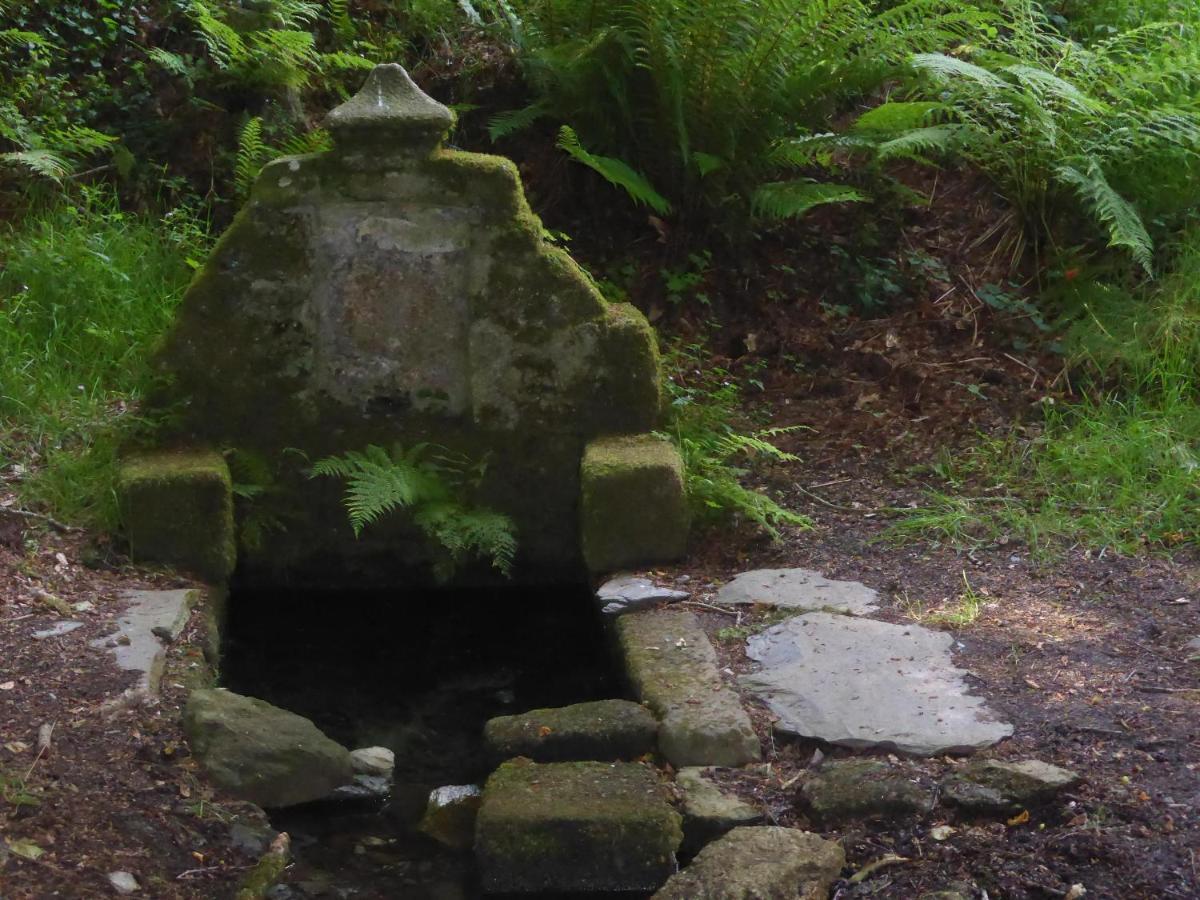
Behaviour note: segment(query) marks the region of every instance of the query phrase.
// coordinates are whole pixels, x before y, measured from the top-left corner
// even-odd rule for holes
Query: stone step
[[[615,622],[625,673],[635,693],[659,718],[658,746],[661,753],[677,768],[710,765],[736,767],[761,759],[761,747],[736,691],[722,682],[715,652],[695,614],[684,610],[657,610],[625,614]]]
[[[476,823],[475,850],[485,893],[539,893],[652,891],[660,887],[676,869],[675,853],[682,839],[681,818],[669,802],[667,790],[651,767],[635,763],[582,762],[539,764],[521,758],[504,763],[487,781]]]
[[[798,900],[825,900],[833,883],[845,865],[845,855],[840,845],[812,833],[781,827],[760,826],[736,828],[701,851],[687,868],[672,877],[652,900],[760,900],[764,898],[794,898]]]
[[[645,707],[627,700],[603,700],[550,709],[538,709],[516,715],[493,718],[484,725],[484,740],[489,753],[498,761],[520,756],[540,762],[634,759],[654,750],[658,725],[654,717]]]

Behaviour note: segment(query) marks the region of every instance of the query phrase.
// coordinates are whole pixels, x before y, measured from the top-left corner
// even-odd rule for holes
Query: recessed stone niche
[[[353,536],[341,503],[341,484],[307,476],[313,460],[352,449],[428,442],[488,464],[477,500],[514,517],[520,543],[518,579],[543,580],[663,559],[681,552],[687,524],[677,453],[651,434],[659,423],[662,398],[656,338],[643,316],[630,305],[607,303],[571,257],[545,240],[543,228],[526,203],[516,167],[507,159],[442,148],[454,114],[421,92],[398,64],[375,68],[360,92],[327,117],[335,148],[325,153],[279,159],[264,168],[243,208],[188,291],[159,359],[166,385],[151,401],[171,422],[155,447],[140,450],[122,479],[122,502],[134,556],[187,566],[195,559],[228,559],[230,555],[163,550],[193,541],[227,544],[235,527],[239,572],[249,580],[358,586],[421,577],[431,551],[398,513]],[[217,452],[229,462],[238,499],[237,526],[209,515],[190,516],[178,481],[196,467],[177,465],[178,455]],[[586,492],[581,491],[581,463],[596,441],[610,466],[588,468]],[[171,522],[172,541],[148,540],[146,518]],[[206,566],[207,578],[229,575]]]

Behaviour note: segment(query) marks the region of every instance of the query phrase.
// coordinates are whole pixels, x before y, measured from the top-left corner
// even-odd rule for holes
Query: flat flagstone
[[[741,687],[760,698],[780,718],[775,727],[779,732],[855,748],[881,747],[919,756],[974,752],[1012,735],[1012,725],[997,720],[981,698],[969,694],[963,671],[955,666],[951,657],[952,635],[913,625],[900,625],[828,613],[806,613],[781,623],[747,640],[747,655],[762,666],[760,671],[741,677]]]
[[[854,615],[864,615],[877,611],[878,595],[876,591],[858,582],[829,580],[816,571],[796,568],[782,569],[761,569],[740,574],[722,588],[715,597],[715,602],[724,605],[747,605],[762,603],[782,608],[802,610],[828,610]]]
[[[92,647],[111,650],[120,669],[138,672],[138,681],[134,691],[143,696],[157,693],[165,662],[165,649],[163,641],[172,641],[180,635],[188,620],[196,591],[181,589],[164,591],[146,590],[127,591],[122,598],[132,601],[125,612],[117,618],[115,632],[90,642]]]
[[[656,584],[647,578],[629,575],[620,575],[609,580],[597,589],[596,597],[601,606],[601,612],[607,615],[616,615],[668,602],[684,600],[689,597],[688,592],[665,587]]]

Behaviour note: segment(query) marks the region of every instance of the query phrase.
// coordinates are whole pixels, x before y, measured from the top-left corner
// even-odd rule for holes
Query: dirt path
[[[132,587],[182,587],[180,580],[131,569],[88,568],[79,561],[88,554],[83,536],[28,530],[14,524],[15,517],[3,516],[5,541],[0,547],[0,899],[117,896],[108,876],[114,872],[130,872],[141,886],[138,895],[159,898],[207,898],[232,896],[237,881],[254,861],[251,848],[231,847],[231,830],[237,823],[252,828],[262,824],[258,811],[214,795],[188,758],[179,722],[187,685],[203,672],[201,616],[194,614],[182,637],[168,649],[162,696],[140,705],[114,704],[137,678],[118,669],[110,653],[90,647],[88,642],[113,630],[113,621],[126,605],[119,593]],[[66,618],[83,624],[69,633],[37,640],[32,636]],[[39,747],[39,731],[52,725],[49,747]]]

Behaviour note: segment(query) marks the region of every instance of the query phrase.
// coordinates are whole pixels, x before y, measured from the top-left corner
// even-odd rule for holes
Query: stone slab
[[[520,759],[506,762],[487,780],[476,824],[475,849],[485,893],[541,893],[651,891],[659,888],[676,869],[675,854],[682,838],[679,815],[668,801],[666,791],[652,768],[634,763],[583,762],[540,764]]]
[[[516,715],[493,718],[484,725],[485,744],[495,760],[502,760],[522,756],[539,762],[634,759],[654,750],[658,728],[658,721],[645,707],[627,700],[602,700],[558,708],[534,710]]]
[[[138,590],[125,592],[121,597],[129,602],[127,609],[116,620],[116,631],[90,642],[91,647],[111,650],[120,669],[139,673],[134,692],[148,697],[157,693],[165,662],[165,641],[169,642],[178,638],[187,623],[197,592],[188,589],[166,591]]]
[[[831,826],[857,819],[882,818],[891,822],[929,813],[935,805],[935,791],[933,786],[922,782],[918,773],[903,765],[892,765],[879,759],[850,759],[828,761],[800,787],[800,800],[811,817],[822,825]]]
[[[783,608],[808,611],[827,610],[854,615],[865,615],[877,611],[878,595],[876,591],[858,582],[829,580],[818,572],[797,568],[755,570],[740,574],[720,589],[715,599],[716,603],[724,605],[747,605],[761,603]]]
[[[657,585],[647,578],[629,575],[622,575],[607,580],[595,593],[601,607],[601,612],[606,615],[617,615],[664,603],[683,600],[689,598],[689,593]]]
[[[827,900],[830,888],[845,866],[845,855],[840,845],[812,833],[781,827],[760,826],[736,828],[701,851],[688,867],[671,878],[652,900]]]
[[[920,756],[972,752],[992,745],[1012,734],[1012,725],[997,720],[980,697],[969,694],[964,671],[954,665],[951,654],[952,636],[913,625],[900,625],[827,613],[806,613],[779,624],[747,640],[747,655],[761,665],[761,671],[741,677],[742,687],[763,700],[779,718],[775,728],[783,733],[856,748],[880,747]]]
[[[681,610],[652,610],[624,615],[617,620],[616,625],[626,676],[636,694],[660,719],[658,738],[659,750],[675,767],[716,765],[738,767],[761,758],[761,747],[736,691],[724,684],[719,674],[715,652],[695,614]]]
[[[947,800],[972,812],[1002,814],[1024,808],[1031,808],[1051,801],[1059,792],[1076,786],[1082,780],[1077,773],[1036,759],[1029,759],[1013,762],[994,760],[982,760],[971,763],[962,771],[949,778],[942,789]]]
[[[82,627],[83,623],[78,621],[61,621],[47,629],[37,631],[33,632],[32,636],[34,640],[43,640],[68,634],[77,629]]]

